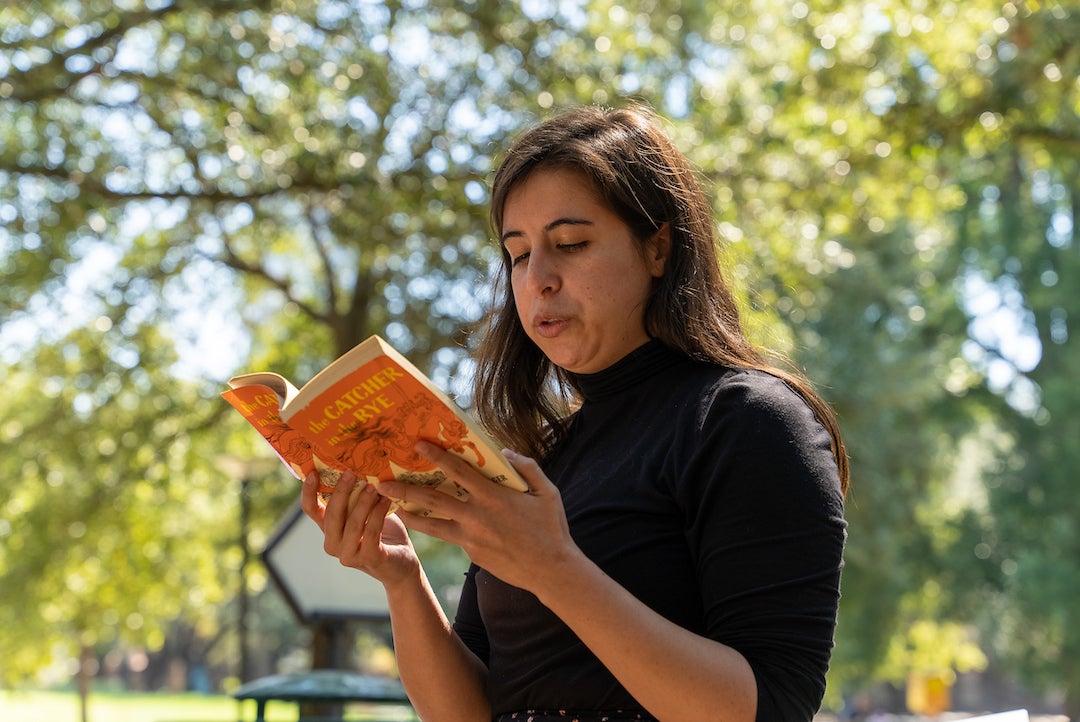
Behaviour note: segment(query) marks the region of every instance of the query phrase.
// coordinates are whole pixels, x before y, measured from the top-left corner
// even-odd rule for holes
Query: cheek
[[[528,295],[523,293],[519,292],[519,284],[512,280],[510,286],[508,301],[512,302],[517,316],[520,320],[524,320],[525,315],[528,308]]]

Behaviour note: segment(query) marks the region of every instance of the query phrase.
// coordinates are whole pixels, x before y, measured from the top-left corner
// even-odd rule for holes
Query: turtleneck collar
[[[571,383],[581,394],[585,401],[597,401],[635,386],[661,370],[669,367],[680,355],[656,339],[651,339],[604,370],[590,374],[568,374]]]

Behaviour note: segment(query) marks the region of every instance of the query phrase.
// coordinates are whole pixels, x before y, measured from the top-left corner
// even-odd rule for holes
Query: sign
[[[323,533],[315,523],[304,514],[297,501],[291,510],[284,515],[262,554],[262,558],[273,580],[301,622],[309,625],[317,621],[336,619],[360,619],[379,620],[388,618],[389,612],[384,589],[379,582],[360,571],[346,567],[323,550]]]

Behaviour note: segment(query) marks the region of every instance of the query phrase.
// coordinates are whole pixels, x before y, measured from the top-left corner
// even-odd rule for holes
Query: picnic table
[[[400,682],[391,678],[368,675],[342,670],[319,669],[301,673],[274,675],[257,679],[242,685],[231,695],[238,700],[256,700],[256,722],[265,722],[265,711],[267,703],[272,700],[295,702],[330,703],[365,702],[380,705],[408,705],[409,701]]]

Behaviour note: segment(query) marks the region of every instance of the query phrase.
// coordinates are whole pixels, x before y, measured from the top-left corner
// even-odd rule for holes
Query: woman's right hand
[[[319,484],[318,474],[314,471],[304,480],[301,497],[301,509],[322,529],[324,536],[324,550],[345,565],[365,572],[388,587],[400,582],[415,578],[420,563],[404,525],[395,515],[389,513],[391,501],[378,494],[370,484],[359,482],[352,472],[343,472],[325,505],[321,502],[317,492]]]

